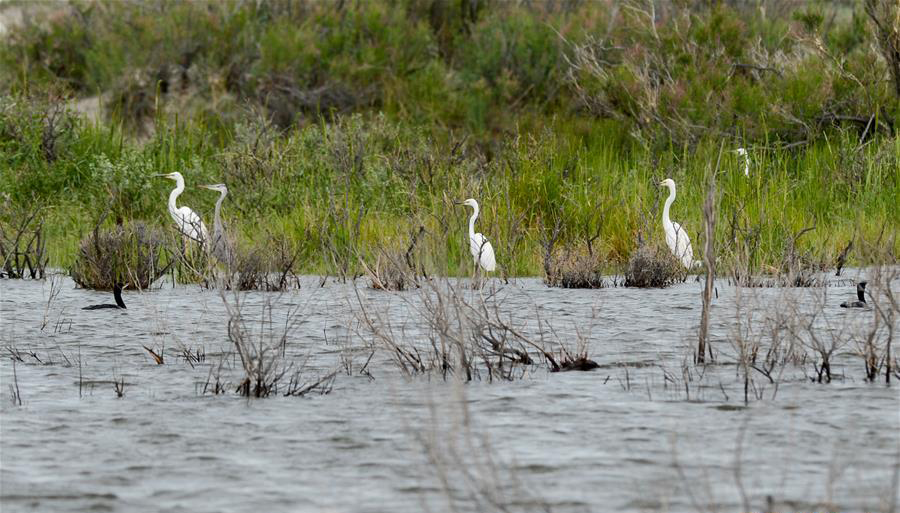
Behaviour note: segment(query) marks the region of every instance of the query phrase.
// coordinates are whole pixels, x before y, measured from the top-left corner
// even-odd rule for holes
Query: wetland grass
[[[644,207],[658,192],[647,185],[669,174],[679,185],[678,219],[687,227],[701,227],[706,168],[722,146],[747,148],[753,167],[746,177],[743,157],[729,152],[722,160],[720,217],[746,229],[751,275],[774,268],[793,284],[810,278],[793,268],[834,262],[849,242],[875,241],[883,225],[896,225],[900,192],[897,95],[884,79],[893,70],[883,19],[893,20],[894,5],[878,0],[878,9],[819,4],[795,16],[783,11],[768,14],[738,3],[670,7],[651,27],[641,6],[626,10],[575,3],[556,10],[503,2],[483,6],[464,26],[422,24],[433,15],[419,3],[312,4],[301,10],[280,6],[182,4],[148,17],[140,6],[120,2],[99,10],[68,4],[55,18],[13,27],[0,55],[0,147],[2,191],[12,206],[47,205],[43,235],[51,266],[72,267],[80,236],[91,228],[98,204],[109,204],[113,218],[140,219],[155,227],[167,226],[163,186],[146,177],[181,169],[192,183],[228,183],[233,232],[262,245],[265,224],[310,255],[295,272],[327,274],[348,280],[365,273],[359,255],[421,225],[435,235],[442,250],[455,274],[468,254],[454,227],[461,215],[447,206],[447,198],[478,197],[486,207],[479,222],[497,250],[502,277],[540,275],[544,266],[541,223],[556,216],[562,219],[561,248],[581,245],[585,225],[598,227],[598,248],[587,251],[620,272],[644,244],[634,244]],[[80,99],[106,90],[105,123],[82,120],[61,100]],[[728,239],[737,233],[722,222],[714,237],[724,253],[718,268],[729,271]],[[598,286],[595,272],[587,270],[560,282]],[[215,199],[204,195],[189,200],[209,212]],[[348,42],[362,40],[371,51],[361,52]],[[850,267],[860,263],[852,253],[842,262]],[[792,237],[808,226],[817,226],[800,239]],[[729,26],[721,39],[707,36]],[[576,257],[573,268],[592,267]]]

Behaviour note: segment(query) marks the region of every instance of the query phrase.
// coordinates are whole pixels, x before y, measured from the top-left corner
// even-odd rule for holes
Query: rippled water
[[[550,289],[532,278],[494,285],[501,312],[533,335],[540,320],[552,326],[551,341],[590,340],[590,356],[602,367],[592,372],[552,374],[538,369],[515,381],[456,384],[434,376],[405,379],[385,355],[375,355],[366,375],[338,373],[330,394],[248,400],[233,394],[202,394],[212,370],[220,365],[233,386],[241,372],[228,343],[225,306],[217,292],[189,286],[125,294],[128,311],[81,311],[82,305],[112,301],[109,293],[79,290],[66,278],[57,297],[48,303],[50,282],[0,280],[3,392],[0,428],[2,511],[399,511],[492,510],[490,497],[515,509],[535,510],[540,503],[555,511],[741,511],[742,490],[751,509],[762,510],[770,499],[777,510],[888,511],[897,494],[895,469],[900,453],[900,387],[864,381],[863,363],[850,342],[835,356],[832,384],[811,383],[812,363],[786,367],[777,388],[757,373],[752,376],[761,393],[746,405],[731,342],[737,321],[734,290],[720,284],[713,311],[712,344],[722,364],[693,370],[685,390],[682,363],[691,359],[700,313],[700,283],[688,283],[665,290],[607,289],[593,291]],[[291,308],[299,308],[301,323],[289,332],[285,356],[311,380],[339,366],[341,349],[364,344],[355,313],[360,308],[354,286],[307,279],[301,290],[284,294],[248,293],[244,310],[250,319],[267,298],[275,300],[276,325]],[[389,316],[397,331],[416,338],[425,330],[414,306],[418,292],[389,293],[370,290],[360,281],[358,290],[370,309]],[[825,311],[829,329],[863,330],[873,314],[841,310],[837,305],[854,294],[850,285],[827,288]],[[811,291],[758,288],[742,300],[744,318],[761,319],[775,308],[776,297],[787,292],[812,305]],[[206,361],[192,365],[178,355],[180,348],[203,349]],[[15,405],[8,390],[15,372],[23,405]],[[143,346],[164,351],[165,365],[156,365]],[[125,379],[124,397],[118,398],[112,382]],[[368,355],[361,350],[354,359],[358,370]],[[23,358],[14,366],[8,346]]]

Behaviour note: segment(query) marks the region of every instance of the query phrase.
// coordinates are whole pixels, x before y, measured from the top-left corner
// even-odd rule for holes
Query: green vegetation
[[[77,2],[6,33],[0,56],[0,192],[8,209],[42,204],[52,265],[71,266],[81,239],[108,208],[108,220],[129,219],[173,229],[164,206],[172,183],[152,175],[180,169],[189,185],[179,201],[210,217],[216,195],[191,186],[224,181],[231,190],[223,210],[232,230],[256,242],[287,236],[308,259],[302,267],[308,272],[359,273],[358,256],[371,259],[379,248],[406,248],[413,233],[426,228],[419,250],[433,270],[462,273],[471,265],[464,235],[467,212],[452,202],[474,196],[483,206],[478,226],[493,242],[501,268],[508,274],[540,274],[546,232],[561,219],[560,244],[580,244],[591,239],[598,259],[621,271],[641,238],[661,239],[659,179],[671,176],[679,187],[671,216],[685,226],[701,259],[702,205],[709,174],[720,161],[718,241],[727,266],[729,248],[748,247],[754,268],[779,267],[791,237],[805,227],[816,226],[798,242],[816,263],[829,263],[852,240],[898,244],[900,181],[900,102],[890,69],[863,5],[816,3],[791,13],[766,4],[742,7],[715,2],[675,3],[651,13],[649,4],[574,2],[527,8],[509,2],[479,3],[421,0],[366,2]],[[100,95],[104,121],[88,120],[74,112],[75,100]],[[730,150],[742,146],[751,152],[750,178],[743,175],[743,160]]]

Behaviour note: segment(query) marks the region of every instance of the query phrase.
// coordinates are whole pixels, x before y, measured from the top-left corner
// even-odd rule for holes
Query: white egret
[[[843,308],[866,308],[867,304],[864,293],[867,281],[860,281],[857,286],[857,301],[849,301],[845,302],[840,305]]]
[[[157,175],[176,181],[176,186],[170,194],[168,201],[168,210],[180,232],[191,240],[203,244],[208,240],[208,232],[199,215],[187,206],[177,207],[176,200],[180,194],[184,191],[185,185],[183,177],[180,172],[173,172],[167,174]]]
[[[474,210],[469,220],[468,232],[470,245],[470,251],[473,257],[476,267],[480,266],[484,270],[490,272],[496,270],[496,264],[494,251],[491,244],[483,234],[474,232],[474,225],[480,210],[477,201],[472,198],[456,204],[471,206]]]
[[[659,183],[660,186],[665,186],[669,188],[669,195],[665,203],[663,213],[663,225],[667,244],[675,257],[688,269],[701,265],[701,261],[695,261],[693,258],[692,246],[687,233],[678,223],[670,220],[670,208],[676,197],[676,189],[675,182],[668,178]]]
[[[231,263],[233,254],[231,243],[227,238],[221,216],[221,207],[224,200],[228,193],[227,187],[223,184],[214,184],[210,185],[200,185],[199,187],[219,192],[220,196],[216,202],[214,212],[214,227],[210,249],[212,253],[220,262]]]
[[[742,147],[735,150],[737,154],[744,157],[744,173],[746,177],[749,177],[750,162],[747,150]]]

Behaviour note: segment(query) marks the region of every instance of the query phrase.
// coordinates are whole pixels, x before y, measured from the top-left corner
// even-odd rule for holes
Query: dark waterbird
[[[113,287],[113,292],[116,304],[104,304],[92,305],[81,308],[84,310],[115,309],[125,309],[127,308],[122,298],[121,294],[123,286],[119,284],[115,284]]]
[[[864,294],[867,281],[863,281],[857,284],[857,293],[858,301],[847,301],[839,305],[843,308],[863,308],[867,307],[867,305]]]

